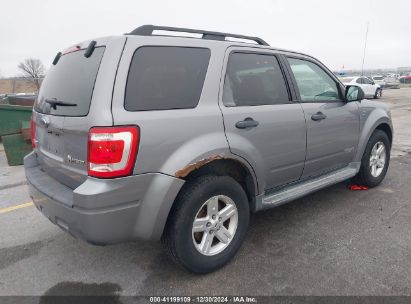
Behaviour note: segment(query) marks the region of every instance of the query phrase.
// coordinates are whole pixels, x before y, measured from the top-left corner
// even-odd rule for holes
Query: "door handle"
[[[327,116],[321,112],[317,112],[317,113],[312,115],[311,118],[314,121],[319,121],[323,120],[327,118]]]
[[[259,124],[259,122],[254,120],[253,118],[249,117],[248,117],[241,121],[239,121],[235,124],[236,128],[243,129],[257,127]]]

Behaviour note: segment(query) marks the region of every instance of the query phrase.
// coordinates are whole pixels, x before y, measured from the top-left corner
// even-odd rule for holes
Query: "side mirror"
[[[348,102],[356,101],[360,101],[365,98],[365,95],[363,90],[359,86],[351,85],[347,85],[345,91],[345,100]]]

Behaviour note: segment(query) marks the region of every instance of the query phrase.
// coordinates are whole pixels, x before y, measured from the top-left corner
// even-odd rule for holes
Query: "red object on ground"
[[[366,186],[351,184],[347,186],[349,190],[354,190],[352,191],[359,190],[368,190],[368,187]]]

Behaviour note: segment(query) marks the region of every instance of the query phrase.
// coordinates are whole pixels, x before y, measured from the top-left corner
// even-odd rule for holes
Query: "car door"
[[[229,48],[225,57],[225,65],[220,92],[220,106],[223,115],[226,135],[231,152],[244,158],[251,164],[258,178],[259,188],[265,190],[281,185],[298,180],[302,173],[306,149],[306,131],[305,120],[301,105],[293,101],[284,73],[277,56],[270,51],[258,52],[251,48]]]
[[[361,88],[364,92],[365,95],[367,95],[366,90],[367,90],[366,85],[365,85],[362,77],[358,77],[355,81],[354,85],[356,85],[360,87],[361,87]]]
[[[359,107],[357,102],[344,102],[343,88],[332,74],[317,62],[309,58],[303,57],[286,57],[291,73],[294,77],[294,83],[302,106],[304,111],[307,127],[307,154],[302,178],[319,175],[346,166],[353,160],[358,142],[359,138]]]
[[[371,81],[367,80],[369,79],[365,77],[360,77],[356,80],[356,84],[360,86],[363,90],[365,95],[368,96],[375,94],[372,92],[373,86],[371,85]]]
[[[372,80],[366,77],[362,77],[364,78],[363,80],[366,86],[367,93],[365,94],[371,97],[373,97],[374,96],[376,92],[377,86]]]

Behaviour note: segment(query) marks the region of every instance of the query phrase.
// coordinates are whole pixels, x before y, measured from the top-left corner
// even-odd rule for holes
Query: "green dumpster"
[[[2,136],[3,145],[6,153],[7,161],[10,166],[22,165],[24,156],[25,156],[32,151],[31,143],[29,143],[25,140],[22,134],[14,134]]]
[[[29,106],[10,105],[4,104],[0,104],[0,136],[20,133],[21,126],[23,121],[30,121],[31,113],[33,108]]]
[[[23,159],[32,149],[30,139],[30,119],[32,108],[33,107],[13,105],[4,105],[0,104],[0,136],[3,143],[8,163],[11,166],[23,164]]]

